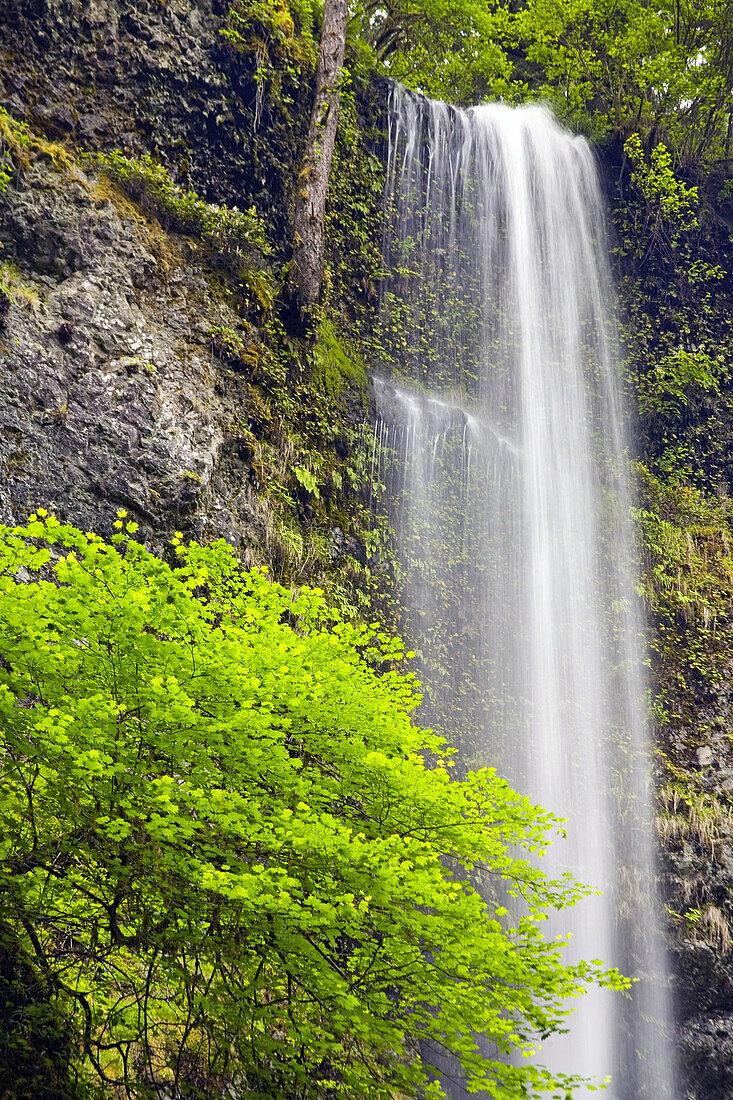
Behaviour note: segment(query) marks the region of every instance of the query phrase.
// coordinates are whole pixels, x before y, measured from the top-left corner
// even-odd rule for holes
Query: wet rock
[[[54,102],[47,108],[40,111],[39,116],[45,132],[52,137],[63,137],[73,131],[76,123],[74,112],[69,104],[65,103]]]
[[[729,1100],[733,1094],[733,1012],[698,1016],[687,1021],[681,1031],[681,1051],[686,1078],[690,1083],[687,1094],[687,1100]]]
[[[0,99],[17,118],[26,118],[49,137],[66,140],[91,151],[121,149],[130,156],[150,152],[162,159],[182,185],[200,192],[206,199],[243,208],[255,202],[268,216],[275,238],[286,236],[288,193],[293,184],[283,166],[298,149],[298,128],[308,111],[289,110],[267,97],[259,129],[253,125],[257,89],[254,60],[235,54],[220,34],[225,7],[217,0],[139,0],[133,6],[124,0],[0,0]],[[287,90],[309,102],[310,92],[307,86]]]
[[[707,799],[687,835],[664,838],[662,857],[666,898],[671,915],[670,948],[685,1100],[729,1100],[733,1095],[731,1072],[733,1029],[733,955],[730,938],[733,934],[733,822],[729,808],[733,794],[733,741],[729,733],[733,728],[733,675],[729,675],[697,697],[692,719],[667,731],[674,765],[690,773],[690,781],[699,799]],[[715,928],[705,923],[705,914],[715,913]]]
[[[706,1011],[728,1010],[733,1014],[733,969],[723,964],[719,952],[709,944],[690,939],[672,944],[677,998],[683,1018],[696,1017]]]
[[[0,522],[21,522],[39,505],[82,527],[110,533],[118,508],[125,507],[140,523],[142,537],[159,552],[176,527],[197,538],[227,536],[255,557],[261,531],[250,498],[240,493],[247,455],[240,455],[237,470],[230,469],[225,445],[232,423],[241,419],[241,395],[236,385],[225,398],[206,333],[211,325],[234,325],[239,319],[212,291],[203,271],[172,244],[161,267],[144,227],[108,202],[99,207],[95,195],[96,179],[38,159],[0,199],[0,244],[22,279],[37,292],[39,305],[8,305],[0,357]]]

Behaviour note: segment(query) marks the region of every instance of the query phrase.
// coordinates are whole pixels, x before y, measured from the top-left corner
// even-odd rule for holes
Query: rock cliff
[[[368,431],[363,368],[327,322],[308,344],[283,329],[274,300],[288,248],[287,209],[302,116],[295,96],[309,98],[309,88],[286,75],[264,95],[257,84],[255,62],[225,44],[225,7],[211,0],[150,0],[138,4],[5,0],[0,7],[0,104],[4,108],[6,184],[0,197],[3,368],[0,383],[0,509],[7,522],[42,504],[75,523],[107,532],[119,507],[133,513],[147,542],[159,551],[176,528],[195,538],[226,537],[249,563],[267,564],[284,578],[337,577],[362,569],[365,516],[355,443]],[[332,311],[349,328],[375,292],[362,254],[349,266],[347,234],[358,231],[335,187],[336,255],[328,274],[335,299]],[[218,251],[246,219],[263,235],[243,265],[238,245],[227,264]],[[379,163],[364,145],[366,203],[379,196]],[[344,114],[340,145],[362,141],[351,100]],[[106,155],[114,151],[139,174],[132,192]],[[358,215],[378,256],[378,210]]]

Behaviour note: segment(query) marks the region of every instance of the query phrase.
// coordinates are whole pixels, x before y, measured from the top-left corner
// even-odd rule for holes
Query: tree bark
[[[315,94],[306,146],[298,180],[294,222],[294,241],[290,280],[300,311],[306,310],[319,300],[323,276],[325,207],[335,140],[340,96],[340,85],[344,59],[347,21],[347,0],[325,0]]]

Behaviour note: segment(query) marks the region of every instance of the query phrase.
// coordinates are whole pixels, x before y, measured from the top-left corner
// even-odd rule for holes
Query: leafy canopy
[[[729,157],[731,141],[731,93],[733,89],[733,24],[729,0],[521,0],[502,0],[446,2],[442,0],[368,0],[362,9],[362,31],[392,76],[424,93],[463,103],[501,97],[516,101],[538,96],[550,101],[560,115],[597,138],[638,133],[651,145],[665,141],[677,160]]]
[[[547,909],[571,904],[586,891],[569,880],[549,881],[528,859],[543,851],[557,820],[515,793],[490,769],[452,779],[450,756],[437,737],[412,725],[410,714],[419,698],[413,678],[398,670],[403,645],[372,626],[351,626],[325,607],[318,591],[305,589],[296,596],[257,573],[241,573],[228,546],[176,545],[175,569],[143,549],[121,511],[112,544],[39,513],[24,527],[0,531],[0,922],[16,936],[54,994],[74,1036],[76,1069],[88,1094],[124,1088],[127,1096],[389,1097],[442,1095],[420,1054],[425,1038],[459,1053],[473,1087],[505,1100],[549,1092],[563,1097],[576,1084],[526,1061],[510,1066],[505,1059],[561,1026],[572,999],[592,980],[621,987],[623,980],[597,963],[563,966],[561,942],[543,940],[539,924]],[[498,901],[487,905],[472,884],[479,877],[522,895],[525,916],[514,921]],[[499,1057],[480,1056],[471,1028],[488,1036]]]
[[[368,0],[361,10],[362,34],[371,43],[378,61],[383,63],[390,75],[410,87],[436,97],[461,103],[471,103],[486,98],[509,94],[513,65],[506,48],[511,32],[512,17],[508,8],[493,1],[461,0],[460,4],[445,0],[390,0],[386,3]]]
[[[666,141],[681,159],[723,155],[729,117],[733,69],[733,31],[728,0],[527,0],[515,19],[516,40],[529,62],[538,65],[541,74],[540,93],[549,97],[562,114],[590,128],[593,135],[641,133],[646,142]]]

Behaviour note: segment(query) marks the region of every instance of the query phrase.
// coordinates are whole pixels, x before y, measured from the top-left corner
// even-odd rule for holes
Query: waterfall
[[[422,718],[457,744],[463,766],[494,765],[523,793],[567,820],[567,838],[556,841],[543,866],[550,875],[566,872],[604,892],[559,915],[550,935],[572,932],[569,959],[600,958],[638,979],[630,997],[598,990],[583,998],[566,1034],[546,1043],[541,1058],[554,1069],[613,1079],[606,1095],[614,1100],[675,1100],[665,956],[655,885],[649,754],[640,613],[636,598],[629,493],[618,393],[618,354],[602,204],[593,155],[585,141],[564,131],[545,107],[492,104],[462,111],[394,87],[391,97],[381,325],[389,362],[374,383],[378,412],[372,477],[396,537],[402,627],[416,653],[425,690]]]

